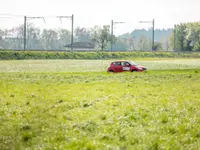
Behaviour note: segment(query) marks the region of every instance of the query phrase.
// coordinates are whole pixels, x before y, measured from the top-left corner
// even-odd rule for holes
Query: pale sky
[[[125,24],[119,24],[115,26],[114,33],[117,34],[121,34],[126,32],[130,32],[137,28],[150,28],[152,24],[142,24],[137,22],[155,19],[155,28],[167,28],[172,27],[176,24],[181,22],[200,21],[200,0],[122,0],[70,0],[72,1],[66,0],[0,0],[0,14],[12,14],[16,15],[39,16],[58,16],[56,15],[68,16],[74,13],[74,26],[87,27],[92,27],[96,25],[110,25],[112,19],[115,21],[125,22]],[[46,19],[46,24],[44,24],[42,20],[35,20],[34,22],[37,26],[52,27],[65,27],[69,29],[71,24],[69,20],[63,21],[63,24],[60,23],[58,19]],[[0,18],[0,27],[4,26],[5,27],[16,24],[23,23],[23,19],[16,18],[8,19],[4,19]]]

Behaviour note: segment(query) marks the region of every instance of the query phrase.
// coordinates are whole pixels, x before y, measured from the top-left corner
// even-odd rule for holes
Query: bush
[[[141,57],[144,58],[200,58],[200,53],[196,52],[197,53],[175,52],[72,52],[57,52],[37,51],[11,51],[4,50],[0,51],[0,60],[13,60],[32,59],[122,59],[134,57],[137,58]]]

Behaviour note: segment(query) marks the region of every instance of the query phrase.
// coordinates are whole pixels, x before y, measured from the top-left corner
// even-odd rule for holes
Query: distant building
[[[73,49],[76,51],[81,51],[94,50],[95,46],[93,43],[87,42],[74,42],[72,45]],[[71,48],[71,44],[66,45],[64,47],[68,50],[72,49]]]

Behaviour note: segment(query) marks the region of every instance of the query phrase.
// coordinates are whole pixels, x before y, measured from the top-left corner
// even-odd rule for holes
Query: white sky
[[[155,28],[164,28],[173,27],[173,25],[182,22],[196,21],[200,21],[200,0],[122,0],[68,0],[0,0],[0,14],[12,14],[21,15],[40,16],[69,15],[74,14],[74,26],[88,27],[92,27],[95,25],[101,25],[110,24],[112,19],[115,21],[120,21],[127,22],[124,24],[118,24],[114,30],[114,34],[119,34],[132,31],[136,28],[150,28],[152,24],[141,24],[137,21],[143,21],[155,19]],[[61,26],[70,29],[71,24],[69,20],[64,21],[64,23],[60,24],[59,20],[47,19],[45,25],[41,20],[33,22],[38,26],[53,27]],[[7,27],[16,24],[23,23],[23,19],[13,18],[11,23],[11,19],[4,19],[0,18],[0,27]]]

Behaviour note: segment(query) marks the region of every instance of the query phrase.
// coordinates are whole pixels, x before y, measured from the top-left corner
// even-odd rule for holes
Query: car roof
[[[118,61],[114,61],[111,63],[116,62],[126,62],[124,61],[129,62],[131,61],[127,60],[116,60]]]

